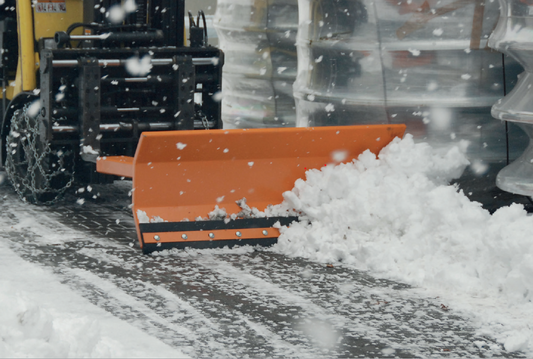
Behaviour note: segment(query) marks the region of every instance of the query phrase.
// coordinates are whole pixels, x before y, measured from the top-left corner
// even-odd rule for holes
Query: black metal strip
[[[223,220],[216,220],[212,221],[208,220],[204,221],[178,222],[143,223],[139,223],[139,228],[142,233],[179,232],[195,231],[206,230],[231,229],[262,228],[272,227],[275,223],[279,221],[281,225],[290,225],[293,221],[298,221],[298,217],[293,216],[291,217],[278,217],[241,219],[231,220],[227,223]]]
[[[148,254],[153,252],[175,248],[179,249],[192,248],[202,249],[213,248],[222,248],[226,246],[230,248],[240,245],[249,245],[254,246],[258,245],[263,246],[270,246],[277,243],[277,238],[260,238],[258,239],[228,240],[201,241],[181,242],[153,243],[148,244],[144,243],[143,246],[143,253]]]
[[[79,60],[80,67],[79,84],[79,105],[78,118],[81,129],[82,129],[80,146],[89,146],[94,152],[89,153],[81,150],[81,157],[84,161],[96,163],[96,159],[100,150],[100,133],[101,111],[101,86],[100,82],[101,76],[101,70],[98,64],[98,59],[93,57],[81,57]]]

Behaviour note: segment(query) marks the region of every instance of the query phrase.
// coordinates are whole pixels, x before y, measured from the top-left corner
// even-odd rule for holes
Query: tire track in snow
[[[289,342],[275,331],[270,323],[266,324],[252,317],[249,312],[261,314],[261,309],[247,304],[248,310],[243,310],[243,304],[247,300],[238,295],[235,290],[231,289],[227,291],[217,289],[215,284],[218,280],[211,271],[198,269],[197,259],[183,258],[166,260],[156,256],[154,260],[147,261],[143,267],[151,273],[160,272],[157,274],[141,280],[145,281],[147,278],[150,282],[143,285],[154,286],[156,282],[159,291],[164,290],[167,294],[176,297],[176,292],[187,298],[193,306],[210,314],[211,320],[222,321],[232,323],[234,326],[229,326],[224,334],[229,346],[235,341],[238,347],[243,348],[236,354],[258,356],[258,355],[291,356],[299,357],[304,356],[311,357],[316,355],[316,350],[311,346],[299,340]],[[106,261],[113,262],[112,256],[106,255]],[[102,258],[100,253],[93,253],[94,258]],[[175,279],[171,281],[164,280],[172,275]],[[263,315],[258,315],[258,319],[264,319]],[[88,255],[87,250],[83,250],[84,254]],[[166,286],[170,289],[161,289]],[[130,264],[130,268],[136,267]],[[233,341],[233,337],[239,338]]]
[[[419,356],[438,355],[470,356],[481,355],[522,356],[520,353],[508,353],[502,350],[496,353],[488,352],[478,347],[480,341],[497,347],[493,341],[475,335],[475,330],[469,326],[466,320],[450,312],[442,310],[441,304],[437,299],[423,298],[409,291],[409,286],[374,278],[362,272],[341,268],[327,268],[323,265],[312,263],[302,264],[302,260],[291,259],[271,252],[256,252],[251,255],[238,258],[234,256],[225,256],[204,265],[215,269],[230,282],[242,283],[251,296],[284,302],[275,304],[280,308],[291,304],[298,307],[299,321],[305,323],[301,316],[316,317],[320,322],[333,324],[331,330],[340,334],[342,339],[336,353],[341,356],[348,355],[353,352],[353,345],[369,345],[352,340],[363,337],[372,341],[374,345],[380,343],[396,350],[395,355]]]
[[[184,336],[184,330],[177,327],[156,316],[141,303],[131,296],[104,280],[95,280],[95,275],[85,270],[70,267],[61,261],[57,261],[58,256],[47,248],[40,247],[33,242],[26,240],[22,244],[17,239],[18,233],[8,233],[12,242],[11,248],[22,258],[30,262],[49,267],[58,277],[60,281],[87,299],[92,303],[106,310],[115,316],[132,324],[138,328],[174,347],[182,349],[188,355],[196,354],[189,349],[192,345],[190,339]]]
[[[116,308],[120,307],[127,312],[121,316],[126,319],[133,317],[133,313],[138,317],[143,315],[144,330],[150,335],[163,339],[173,346],[178,347],[187,354],[193,356],[198,355],[194,347],[203,341],[200,335],[210,335],[209,331],[218,331],[216,326],[187,303],[176,296],[170,295],[159,288],[151,288],[145,284],[144,288],[145,294],[144,298],[132,295],[131,291],[126,288],[117,286],[112,280],[106,279],[84,269],[62,267],[60,270],[61,274],[79,283],[83,283],[83,287],[94,287],[114,300],[115,304],[110,310],[116,315]],[[226,351],[224,347],[220,345],[215,347],[218,354],[224,357],[228,357],[233,353]],[[198,327],[190,328],[182,323],[189,321],[201,326],[205,330],[198,330]],[[165,299],[173,303],[175,311],[169,311],[169,306],[164,304]],[[149,306],[148,301],[156,303],[160,309],[156,311],[153,307]],[[162,314],[162,310],[168,310]],[[167,313],[171,313],[170,317]]]
[[[285,341],[266,326],[241,313],[225,303],[233,301],[238,307],[241,299],[224,293],[211,293],[212,299],[204,298],[203,294],[209,291],[209,287],[199,288],[196,281],[199,274],[204,277],[207,273],[193,270],[190,274],[180,272],[192,283],[183,285],[179,288],[185,296],[186,301],[182,300],[179,296],[163,288],[164,283],[156,280],[132,263],[128,269],[117,267],[100,258],[99,251],[103,248],[94,248],[92,257],[86,255],[91,251],[80,242],[77,247],[83,249],[83,254],[71,247],[46,246],[26,241],[23,245],[18,241],[11,247],[25,259],[52,267],[64,282],[96,304],[117,316],[137,326],[168,344],[179,348],[188,355],[203,357],[213,356],[232,357],[253,356],[273,356],[314,357],[318,353],[303,346],[294,345]],[[143,260],[144,266],[151,272],[150,260]],[[187,346],[194,347],[194,352],[187,350]],[[13,233],[10,238],[16,238],[17,234]]]
[[[304,276],[294,264],[300,259],[293,259],[273,253],[264,252],[257,255],[270,264],[267,269],[270,274],[269,278],[274,284],[303,295],[319,305],[329,308],[342,317],[354,319],[374,328],[378,336],[391,343],[394,348],[399,348],[424,357],[431,355],[476,356],[495,355],[507,357],[521,357],[522,353],[509,353],[502,350],[486,350],[478,347],[479,342],[484,342],[493,348],[501,346],[489,339],[477,336],[474,330],[467,321],[448,309],[442,310],[441,303],[438,298],[428,298],[421,295],[419,291],[411,291],[408,285],[372,277],[364,272],[340,267],[331,268],[315,263],[308,263],[308,271]],[[262,276],[266,268],[250,258],[240,261],[234,261],[233,264],[254,275]],[[451,350],[446,353],[441,350]]]
[[[329,356],[342,357],[350,356],[361,347],[365,347],[365,355],[370,356],[381,356],[387,352],[389,343],[377,335],[373,335],[371,328],[359,322],[338,315],[324,306],[315,303],[307,297],[295,293],[289,289],[237,268],[230,263],[229,256],[224,256],[223,260],[215,259],[198,263],[217,272],[220,277],[215,284],[223,290],[231,290],[231,288],[239,288],[242,296],[246,298],[254,298],[255,304],[259,307],[271,308],[274,313],[279,317],[276,322],[279,330],[287,332],[288,340],[297,332],[301,333],[310,344],[314,345],[315,349]],[[405,353],[412,357],[414,353]]]

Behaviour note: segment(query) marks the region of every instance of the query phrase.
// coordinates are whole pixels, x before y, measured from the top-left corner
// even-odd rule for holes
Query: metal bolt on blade
[[[262,234],[266,236],[267,234],[268,236],[268,231],[267,230],[263,230],[262,233]]]
[[[239,231],[237,231],[236,234],[237,237],[241,237],[242,235],[243,234]]]
[[[154,235],[154,239],[157,241],[161,240],[160,239],[160,236],[158,235]]]
[[[188,236],[186,234],[182,234],[181,238],[182,236],[182,239],[186,239],[184,240],[188,239]]]
[[[214,233],[209,233],[208,237],[209,235],[209,239],[210,237],[211,239],[215,238],[215,237]]]

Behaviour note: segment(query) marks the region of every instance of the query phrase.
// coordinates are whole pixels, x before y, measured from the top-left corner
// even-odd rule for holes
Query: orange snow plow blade
[[[360,125],[331,127],[179,131],[146,132],[142,134],[134,158],[121,156],[99,158],[97,165],[98,172],[133,178],[132,203],[139,241],[144,253],[175,247],[182,248],[188,247],[203,248],[230,246],[237,244],[268,245],[276,242],[280,232],[272,226],[278,221],[282,225],[289,225],[297,217],[251,218],[242,218],[219,220],[206,220],[215,207],[224,208],[228,216],[243,211],[237,202],[245,198],[248,206],[263,211],[269,205],[274,205],[282,202],[284,192],[292,189],[296,180],[305,177],[306,170],[340,162],[349,162],[367,149],[376,154],[395,137],[402,137],[405,130],[405,125]]]

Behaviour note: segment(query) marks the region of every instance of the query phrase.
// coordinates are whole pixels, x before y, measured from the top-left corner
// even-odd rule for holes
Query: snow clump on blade
[[[139,210],[137,210],[137,218],[139,223],[149,223],[150,221],[149,217],[148,216],[145,211]]]
[[[141,223],[158,223],[167,222],[169,221],[165,220],[159,216],[152,216],[152,218],[150,219],[146,212],[139,209],[138,209],[136,213],[137,214],[137,218],[140,224]]]

